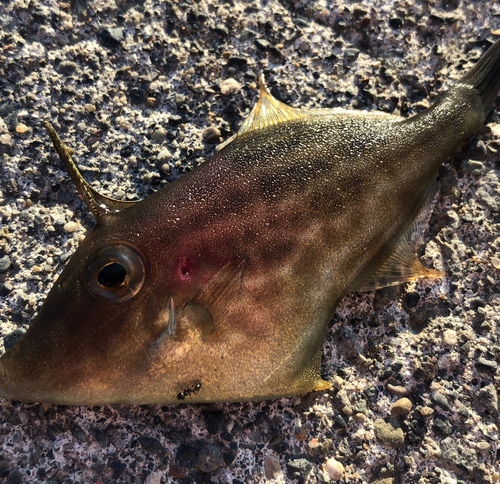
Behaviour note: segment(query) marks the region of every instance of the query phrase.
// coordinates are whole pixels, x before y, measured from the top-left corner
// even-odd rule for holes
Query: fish
[[[70,405],[161,404],[265,400],[331,389],[331,384],[320,376],[322,344],[330,321],[340,300],[352,291],[379,288],[427,277],[442,278],[440,270],[424,268],[416,255],[416,245],[433,207],[438,169],[463,141],[480,129],[500,89],[500,43],[499,39],[457,83],[439,95],[431,107],[411,117],[355,110],[289,107],[272,96],[261,76],[258,101],[234,138],[200,166],[140,202],[121,202],[98,193],[81,176],[65,144],[48,121],[43,123],[73,182],[96,221],[52,287],[40,311],[22,338],[0,358],[0,395],[10,400]]]

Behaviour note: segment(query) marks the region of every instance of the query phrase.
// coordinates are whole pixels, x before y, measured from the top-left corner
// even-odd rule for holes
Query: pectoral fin
[[[191,304],[202,306],[206,308],[210,308],[210,312],[216,320],[223,320],[226,313],[231,306],[231,302],[237,295],[240,289],[245,266],[248,259],[241,257],[235,257],[229,261],[207,282],[202,287],[196,296],[192,299]]]
[[[206,308],[197,304],[189,303],[180,310],[176,316],[176,326],[174,334],[174,338],[178,341],[199,340],[203,341],[207,337],[213,332],[215,327],[212,315]]]
[[[443,277],[444,273],[438,270],[425,268],[417,257],[417,248],[420,244],[422,240],[422,236],[433,209],[438,189],[437,183],[434,183],[429,189],[428,195],[425,204],[411,227],[399,241],[391,255],[371,277],[360,291],[370,291],[411,281],[426,277],[435,279]]]
[[[217,329],[224,321],[234,299],[239,291],[246,259],[242,258],[234,258],[227,263],[208,281],[202,287],[196,296],[175,313],[175,322],[174,327],[170,334],[176,341],[203,341]]]

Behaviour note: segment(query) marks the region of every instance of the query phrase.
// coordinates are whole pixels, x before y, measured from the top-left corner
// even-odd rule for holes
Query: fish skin
[[[90,208],[98,220],[57,280],[34,323],[20,341],[0,358],[0,395],[14,400],[89,405],[113,403],[141,404],[259,400],[297,394],[330,387],[320,376],[321,347],[326,329],[338,303],[347,294],[366,285],[392,255],[427,204],[440,164],[452,154],[458,144],[480,128],[500,88],[500,41],[496,42],[469,73],[427,110],[408,119],[393,116],[352,111],[297,112],[297,117],[246,131],[195,170],[142,201],[124,206],[101,199]],[[134,254],[129,261],[142,285],[136,294],[124,293],[122,302],[91,293],[88,280],[95,276],[92,261],[100,268],[100,247],[109,246],[112,254]],[[118,294],[121,288],[104,288]],[[86,193],[87,203],[95,195]]]

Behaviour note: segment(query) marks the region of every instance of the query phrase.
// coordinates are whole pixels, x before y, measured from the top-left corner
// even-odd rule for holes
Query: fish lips
[[[21,339],[16,345],[7,351],[0,359],[0,396],[10,400],[29,402],[43,402],[52,401],[52,395],[47,394],[43,389],[43,376],[34,371],[30,367],[28,354],[26,354],[25,347]]]

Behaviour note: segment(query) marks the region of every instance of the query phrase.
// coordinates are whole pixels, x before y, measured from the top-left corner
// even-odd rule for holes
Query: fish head
[[[151,293],[158,290],[149,280],[149,265],[147,257],[135,244],[122,240],[111,240],[97,227],[90,232],[55,283],[39,313],[24,336],[0,358],[0,393],[9,398],[24,401],[53,402],[64,404],[126,401],[146,347],[168,327],[168,320],[158,324],[158,319],[169,315],[167,311],[156,310],[155,304],[149,301]]]
[[[245,287],[245,272],[251,265],[246,257],[231,257],[222,261],[206,256],[200,259],[206,263],[195,265],[180,252],[193,253],[187,246],[159,253],[148,229],[139,234],[138,229],[143,221],[140,205],[127,214],[128,223],[117,216],[111,227],[100,223],[90,231],[52,287],[40,311],[23,337],[0,358],[0,395],[12,400],[73,405],[185,403],[260,399],[289,392],[298,393],[313,390],[319,381],[320,336],[302,352],[297,350],[291,359],[283,350],[284,342],[278,338],[278,331],[268,322],[267,313],[256,307],[249,312],[253,297]],[[281,309],[275,304],[276,319],[280,318]]]
[[[186,397],[195,395],[204,374],[199,364],[204,358],[210,361],[210,352],[214,345],[225,346],[227,341],[219,335],[213,342],[206,341],[214,331],[213,315],[209,308],[210,295],[203,295],[203,287],[220,287],[217,276],[212,276],[213,267],[199,268],[196,278],[188,274],[190,263],[186,258],[173,256],[169,251],[159,253],[146,227],[142,226],[144,219],[142,206],[138,209],[115,215],[102,224],[102,220],[88,234],[55,282],[38,314],[23,337],[0,358],[0,395],[18,401],[94,405],[110,403],[162,403],[182,401]],[[243,262],[230,262],[222,272],[231,276],[242,269]],[[225,286],[233,287],[231,278]]]
[[[171,255],[168,250],[158,253],[158,241],[152,242],[150,228],[155,226],[154,201],[124,202],[108,198],[98,193],[82,178],[67,148],[49,123],[44,123],[58,153],[81,196],[98,222],[80,245],[54,284],[38,314],[23,337],[0,358],[0,395],[13,400],[67,404],[143,403],[156,399],[153,388],[162,388],[158,401],[166,401],[165,388],[170,388],[171,401],[185,387],[170,385],[168,375],[176,372],[164,365],[160,372],[154,358],[168,357],[170,343],[174,342],[175,307],[172,295],[176,285],[175,278],[171,281],[171,268],[166,262]],[[189,300],[197,281],[187,277],[187,282],[179,291]],[[186,263],[181,262],[181,268],[174,258],[173,270],[186,269]],[[149,373],[157,379],[148,378]],[[156,384],[159,377],[162,385]]]

